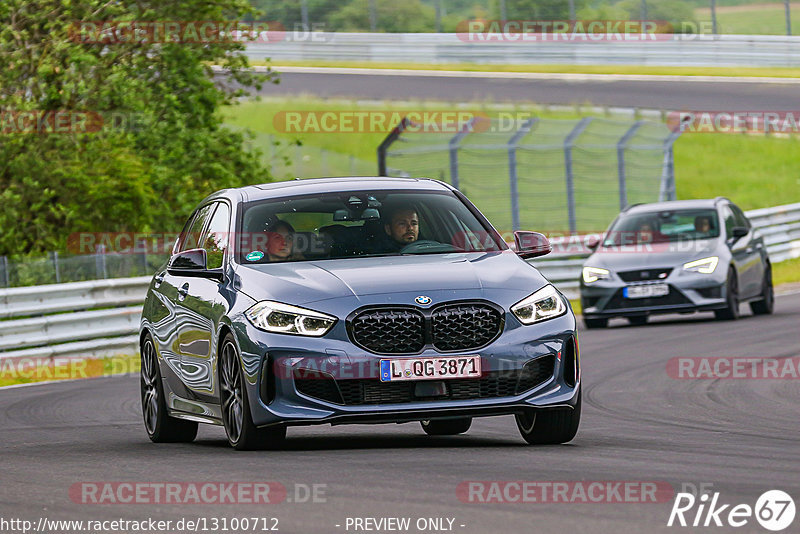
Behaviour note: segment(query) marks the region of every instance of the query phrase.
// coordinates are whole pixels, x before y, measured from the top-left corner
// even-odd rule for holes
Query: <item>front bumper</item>
[[[462,355],[481,355],[483,373],[503,376],[521,372],[527,363],[552,358],[552,371],[525,391],[507,390],[501,395],[456,399],[451,384],[480,379],[454,379],[430,382],[445,382],[448,394],[434,398],[395,399],[370,400],[355,404],[312,396],[307,389],[299,388],[296,371],[325,372],[325,381],[332,377],[342,389],[355,380],[368,382],[373,390],[383,387],[379,380],[379,360],[404,356],[381,356],[367,352],[335,335],[320,339],[264,333],[245,323],[236,324],[246,378],[246,385],[253,421],[255,426],[402,422],[451,417],[474,417],[513,414],[535,409],[574,407],[580,386],[580,367],[574,316],[569,313],[561,317],[530,326],[507,324],[504,332],[488,346],[476,351],[466,351]],[[411,357],[418,358],[461,355],[456,353],[443,354],[429,349]]]
[[[721,309],[727,307],[727,282],[724,269],[716,269],[724,272],[721,276],[717,273],[710,275],[698,273],[688,273],[675,269],[666,279],[640,282],[625,282],[613,273],[610,280],[599,280],[587,285],[581,280],[580,294],[584,317],[590,319],[596,318],[629,317],[656,314],[679,313],[688,313]],[[624,297],[623,292],[624,288],[636,285],[645,285],[665,282],[669,287],[669,295],[657,297],[633,299]]]

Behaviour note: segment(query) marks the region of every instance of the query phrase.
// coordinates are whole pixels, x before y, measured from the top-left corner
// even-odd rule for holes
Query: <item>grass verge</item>
[[[0,359],[0,387],[23,384],[51,381],[93,378],[124,374],[138,373],[140,368],[140,359],[138,355],[124,355],[97,359],[75,360],[59,359],[51,360],[46,358],[42,359],[28,359],[11,361]]]
[[[250,60],[253,66],[269,66],[279,73],[282,66],[297,67],[360,68],[381,69],[400,69],[428,71],[500,72],[517,73],[546,73],[629,75],[692,76],[750,77],[800,78],[800,68],[762,67],[695,67],[616,65],[568,65],[546,64],[486,64],[464,63],[431,64],[408,62],[331,61],[315,60],[289,61]]]

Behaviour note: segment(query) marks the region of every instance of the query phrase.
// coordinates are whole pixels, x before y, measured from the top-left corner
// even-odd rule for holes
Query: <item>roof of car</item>
[[[307,179],[284,181],[248,186],[239,189],[245,201],[249,201],[294,195],[352,191],[353,190],[373,189],[377,190],[406,189],[438,191],[448,190],[450,186],[437,180],[422,178],[370,177],[327,177]]]
[[[643,213],[659,211],[664,211],[686,209],[709,208],[714,208],[718,202],[726,199],[718,197],[713,199],[697,199],[687,200],[667,201],[654,203],[638,204],[626,208],[625,213]]]

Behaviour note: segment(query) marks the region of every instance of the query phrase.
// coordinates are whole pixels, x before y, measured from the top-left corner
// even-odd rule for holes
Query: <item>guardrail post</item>
[[[386,160],[387,152],[390,147],[400,136],[410,123],[410,120],[405,116],[401,121],[387,136],[381,143],[377,149],[378,163],[378,176],[388,176]]]
[[[639,128],[643,125],[645,121],[639,120],[632,125],[621,138],[617,145],[617,155],[619,187],[619,192],[620,210],[622,210],[628,205],[627,197],[626,178],[625,155],[625,150],[628,143]]]
[[[58,253],[57,251],[53,251],[51,256],[52,258],[54,269],[55,275],[55,279],[56,283],[60,283],[61,281],[59,266],[58,257]]]
[[[509,174],[511,203],[512,225],[512,231],[520,230],[520,220],[519,205],[518,182],[517,164],[516,153],[519,142],[526,134],[530,132],[533,126],[538,122],[539,118],[532,118],[525,121],[517,131],[512,136],[509,141],[508,148]]]
[[[4,255],[0,257],[0,264],[2,264],[3,272],[4,287],[10,287],[10,279],[9,266],[7,257]]]
[[[586,129],[593,119],[592,117],[584,117],[573,129],[567,136],[564,142],[564,151],[567,197],[569,224],[571,234],[575,234],[577,231],[576,212],[574,190],[574,178],[572,164],[572,150],[574,142],[581,133]]]
[[[673,149],[674,143],[681,134],[680,127],[670,134],[664,143],[664,157],[662,167],[662,174],[660,191],[659,196],[659,201],[676,200],[676,192],[674,172],[674,151]]]
[[[461,129],[461,130],[452,137],[449,142],[449,155],[451,182],[451,185],[457,189],[459,188],[458,152],[459,146],[464,137],[473,130],[473,127],[476,121],[476,117],[472,117]]]

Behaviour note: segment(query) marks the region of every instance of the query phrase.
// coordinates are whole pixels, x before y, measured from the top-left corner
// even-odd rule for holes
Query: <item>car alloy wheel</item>
[[[220,382],[222,415],[224,426],[230,442],[234,445],[240,441],[243,425],[242,394],[242,386],[236,349],[232,341],[226,341],[221,352],[220,365]]]
[[[145,428],[151,441],[159,443],[174,442],[192,442],[196,436],[199,425],[195,422],[171,417],[168,413],[159,366],[158,358],[152,338],[148,333],[141,348],[141,359],[140,386],[142,410]]]
[[[768,264],[762,284],[762,288],[761,299],[750,303],[751,309],[754,315],[768,315],[773,313],[774,309],[774,292],[771,268]]]
[[[737,320],[739,316],[738,281],[736,271],[731,267],[728,272],[726,298],[726,308],[719,310],[715,310],[715,315],[717,319],[724,320]]]

